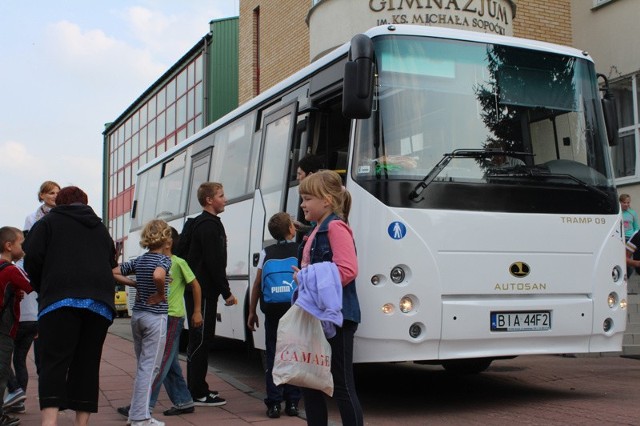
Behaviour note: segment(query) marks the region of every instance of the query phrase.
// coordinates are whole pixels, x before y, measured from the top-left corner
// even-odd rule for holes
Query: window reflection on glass
[[[620,128],[628,127],[634,124],[633,107],[633,101],[632,82],[631,78],[626,78],[623,80],[617,81],[610,84],[610,87],[615,97],[616,104],[618,115],[618,121]]]
[[[635,145],[635,139],[634,134],[631,132],[624,135],[620,135],[618,145],[612,148],[612,159],[614,166],[615,177],[618,178],[633,176],[635,175],[636,152]]]

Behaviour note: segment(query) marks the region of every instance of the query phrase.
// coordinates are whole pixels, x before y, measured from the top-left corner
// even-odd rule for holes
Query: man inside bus
[[[302,182],[305,178],[323,168],[323,162],[322,157],[314,154],[308,154],[299,160],[296,175],[298,183]],[[313,228],[312,224],[304,219],[301,207],[298,210],[298,216],[300,220],[294,219],[293,222],[300,239]]]

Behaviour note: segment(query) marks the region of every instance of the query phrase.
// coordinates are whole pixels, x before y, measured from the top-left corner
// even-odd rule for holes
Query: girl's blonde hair
[[[322,170],[308,176],[300,183],[299,192],[302,195],[310,195],[319,198],[328,200],[331,204],[331,210],[346,222],[348,222],[348,217],[351,205],[351,198],[350,194],[345,188],[342,183],[342,179],[337,172],[330,170]]]
[[[154,219],[147,223],[142,230],[140,243],[141,247],[151,250],[154,250],[160,248],[168,241],[172,240],[171,228],[164,220],[158,219]]]

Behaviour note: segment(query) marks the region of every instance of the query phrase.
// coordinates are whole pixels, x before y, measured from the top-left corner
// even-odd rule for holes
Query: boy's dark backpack
[[[13,315],[12,309],[5,309],[9,306],[13,306],[14,301],[15,297],[15,291],[13,287],[7,283],[7,287],[5,289],[2,303],[0,303],[0,324],[8,324],[11,319]],[[10,262],[4,262],[0,264],[0,271],[13,264]],[[5,318],[5,313],[8,313],[9,317]]]
[[[194,228],[195,217],[187,219],[183,227],[179,238],[178,245],[172,253],[181,258],[186,259],[187,255],[188,255]]]
[[[297,251],[297,244],[284,242],[280,242],[265,248],[265,258],[262,266],[261,289],[261,309],[265,314],[270,313],[284,313],[291,305],[291,300],[293,293],[297,286],[293,278],[293,271],[292,266],[298,266]]]

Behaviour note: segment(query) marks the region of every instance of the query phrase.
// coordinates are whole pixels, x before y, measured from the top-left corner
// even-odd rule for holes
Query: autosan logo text
[[[505,283],[496,283],[494,287],[494,291],[547,291],[547,283],[524,282],[526,283],[508,282]]]

